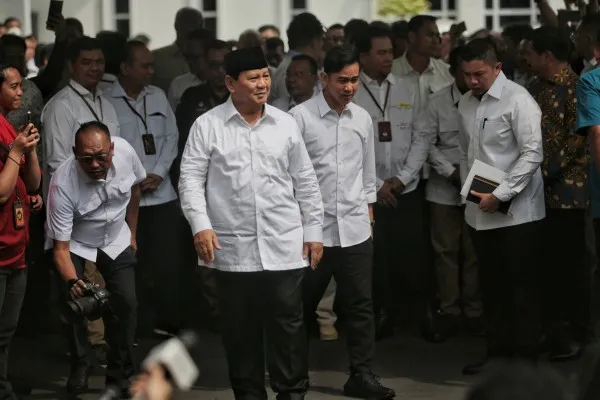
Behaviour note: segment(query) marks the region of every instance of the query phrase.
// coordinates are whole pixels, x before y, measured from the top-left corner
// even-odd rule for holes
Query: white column
[[[188,7],[190,7],[202,11],[203,7],[202,0],[188,0]],[[218,8],[218,5],[217,6]]]
[[[471,0],[456,0],[457,16],[458,21],[464,21],[467,27],[468,33],[474,32],[485,27],[485,0],[479,0],[475,1]]]
[[[281,38],[284,42],[285,46],[285,49],[289,50],[288,45],[288,41],[286,32],[289,24],[291,21],[291,0],[274,0],[277,4],[277,25],[281,32]],[[307,0],[307,10],[311,13],[311,0]]]
[[[23,12],[22,29],[24,34],[27,35],[31,34],[33,32],[32,27],[32,21],[31,14],[32,16],[31,0],[23,0],[23,2],[22,7],[23,5],[22,14]]]
[[[101,4],[100,3],[101,11],[101,24],[102,30],[111,30],[111,31],[116,29],[115,8],[114,0],[100,0]]]

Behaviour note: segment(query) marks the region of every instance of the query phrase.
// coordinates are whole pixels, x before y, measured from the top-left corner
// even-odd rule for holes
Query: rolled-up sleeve
[[[192,231],[194,235],[203,230],[212,229],[212,225],[207,213],[207,208],[205,186],[210,160],[209,141],[208,136],[210,127],[207,120],[198,120],[192,127],[182,156],[179,186],[179,190],[182,210],[191,227]]]
[[[304,237],[305,242],[323,242],[323,232],[324,208],[318,180],[309,155],[301,136],[300,130],[296,126],[291,139],[292,141],[289,152],[289,166],[288,170],[293,182],[295,197],[298,202],[301,212]]]
[[[51,239],[59,241],[70,241],[73,227],[74,205],[71,200],[73,194],[69,194],[69,188],[65,188],[52,183],[51,181],[49,189],[47,201],[47,209],[46,236]]]
[[[367,124],[367,135],[365,143],[364,142],[365,148],[363,154],[363,186],[367,202],[370,204],[377,202],[377,186],[376,165],[375,158],[374,135],[374,127],[371,119],[368,115]]]
[[[493,195],[501,201],[504,202],[508,201],[521,192],[529,183],[533,175],[540,166],[543,159],[543,153],[541,127],[541,112],[536,102],[528,94],[515,98],[514,107],[511,120],[512,129],[518,144],[520,155],[516,162],[500,184],[494,191]]]

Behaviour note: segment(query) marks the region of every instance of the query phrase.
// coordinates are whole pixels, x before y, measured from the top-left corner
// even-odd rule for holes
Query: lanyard
[[[144,112],[144,116],[142,118],[142,115],[130,104],[129,100],[125,97],[123,97],[123,99],[126,104],[133,113],[140,119],[144,126],[146,134],[148,133],[147,118],[146,96],[144,96],[143,101]]]
[[[385,98],[385,102],[383,108],[381,106],[373,94],[370,90],[365,82],[361,80],[365,89],[371,98],[382,114],[382,118],[385,118],[385,110],[387,109],[389,98],[390,89],[391,85],[389,81],[388,81],[386,93]]]
[[[103,120],[103,113],[102,102],[101,97],[98,97],[98,99],[100,107],[101,118],[99,118],[93,107],[91,105],[80,92],[75,89],[71,84],[68,84],[71,90],[72,90],[78,95],[88,108],[95,118],[97,122],[102,122]]]

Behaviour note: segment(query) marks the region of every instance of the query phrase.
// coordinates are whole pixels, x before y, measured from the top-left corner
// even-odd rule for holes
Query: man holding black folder
[[[461,174],[463,181],[474,175],[479,176],[478,190],[469,189],[465,217],[469,226],[480,267],[480,284],[482,289],[487,335],[487,355],[483,361],[466,366],[463,370],[463,374],[476,374],[483,371],[493,358],[536,358],[540,331],[538,299],[538,271],[537,264],[540,222],[545,215],[543,184],[540,166],[542,159],[541,111],[526,89],[507,79],[502,70],[494,43],[489,39],[477,39],[464,46],[459,55],[467,85],[471,90],[463,96],[459,104],[461,120],[460,139],[461,161]],[[497,179],[499,171],[503,179]]]

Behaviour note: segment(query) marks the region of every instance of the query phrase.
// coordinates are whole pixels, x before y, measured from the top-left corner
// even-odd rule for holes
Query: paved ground
[[[374,371],[383,378],[384,383],[396,390],[398,400],[463,400],[469,385],[475,381],[460,374],[461,366],[480,357],[484,342],[478,339],[464,337],[454,338],[443,344],[436,345],[427,343],[415,335],[405,335],[378,344]],[[62,399],[68,368],[65,355],[66,347],[64,340],[58,336],[46,336],[36,339],[17,339],[11,355],[11,372],[20,378],[26,379],[35,389],[28,399]],[[307,399],[322,400],[343,398],[340,391],[347,377],[347,359],[343,341],[321,342],[314,340],[311,349],[311,390]],[[179,395],[176,399],[225,400],[234,399],[228,384],[226,364],[219,337],[206,332],[202,334],[202,344],[194,356],[201,370],[201,376],[193,392]],[[569,381],[575,392],[581,379],[580,370],[589,368],[589,360],[562,364],[557,366]],[[98,399],[103,385],[100,369],[92,380],[90,394],[81,395],[82,400]],[[153,345],[153,341],[141,342],[137,356],[141,359],[147,350]]]

